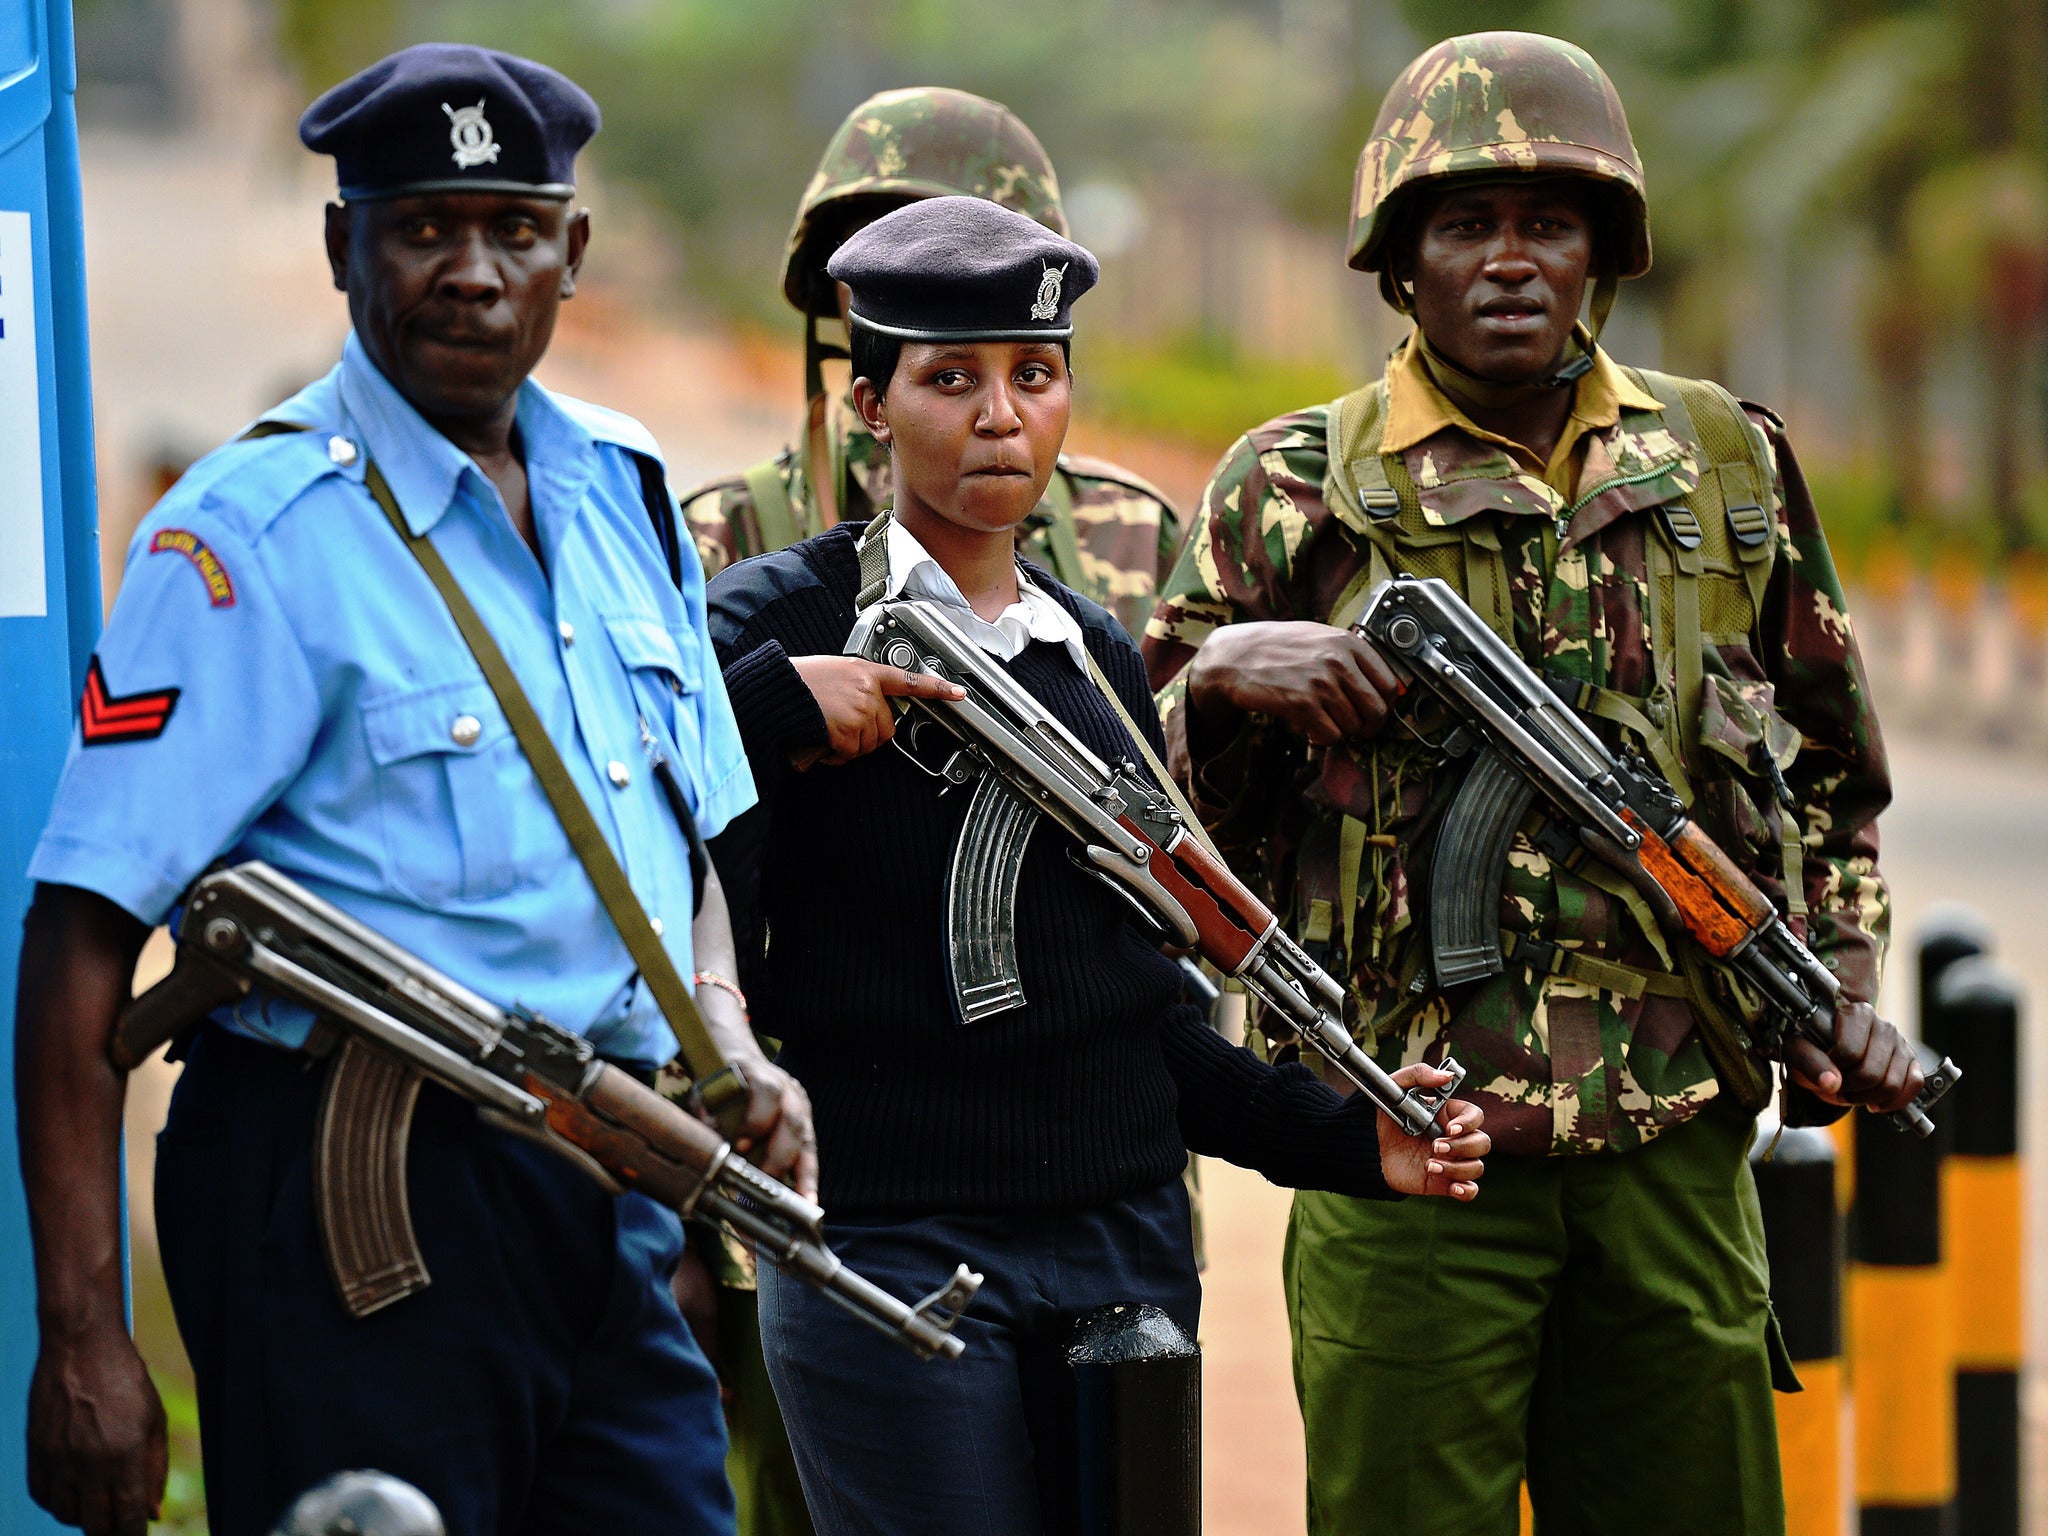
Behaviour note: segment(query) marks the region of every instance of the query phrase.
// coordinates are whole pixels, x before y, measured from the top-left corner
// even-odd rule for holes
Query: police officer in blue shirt
[[[656,446],[638,423],[530,382],[586,249],[590,218],[573,204],[573,157],[599,125],[594,103],[551,69],[477,48],[428,45],[394,55],[324,95],[301,119],[302,139],[337,159],[342,193],[327,215],[326,247],[355,326],[337,368],[188,473],[138,529],[82,704],[79,734],[30,873],[39,884],[24,943],[17,1088],[42,1337],[30,1402],[30,1487],[54,1516],[94,1533],[142,1533],[165,1480],[164,1414],[124,1328],[118,1166],[124,1080],[107,1063],[108,1038],[145,934],[214,861],[261,858],[489,998],[580,1028],[607,1059],[650,1074],[676,1047],[447,609],[365,485],[375,463],[411,532],[430,538],[507,657],[722,1047],[750,1082],[740,1147],[809,1194],[817,1182],[808,1101],[755,1047],[737,990],[726,904],[713,876],[693,882],[689,842],[655,766],[664,758],[706,837],[755,800],[747,762],[707,636],[702,577],[689,539],[677,540]],[[427,1087],[412,1129],[408,1196],[432,1286],[360,1321],[343,1312],[319,1251],[308,1169],[321,1066],[301,1052],[310,1019],[258,996],[198,1030],[159,1145],[156,1210],[167,1280],[197,1379],[210,1525],[217,1536],[264,1532],[302,1488],[344,1467],[375,1466],[415,1482],[441,1507],[450,1534],[729,1530],[733,1518],[716,1384],[668,1289],[683,1243],[678,1219],[637,1194],[608,1195],[555,1155],[484,1125],[456,1099]]]

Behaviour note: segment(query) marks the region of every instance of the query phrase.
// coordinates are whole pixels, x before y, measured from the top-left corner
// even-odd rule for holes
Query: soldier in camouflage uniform
[[[1053,167],[1030,129],[1000,104],[960,91],[935,87],[885,91],[857,107],[835,133],[805,194],[787,245],[783,293],[806,318],[807,412],[796,444],[745,474],[705,486],[684,499],[684,511],[709,575],[739,558],[780,549],[842,521],[864,521],[890,500],[888,455],[865,429],[847,397],[826,392],[820,363],[846,354],[843,345],[819,338],[822,326],[842,336],[845,322],[837,287],[825,276],[824,263],[852,231],[905,202],[946,194],[978,195],[1025,214],[1063,235],[1068,231]],[[1099,459],[1065,453],[1042,504],[1019,531],[1020,549],[1070,587],[1108,606],[1134,635],[1139,634],[1179,544],[1177,516],[1162,494],[1131,472]]]
[[[842,300],[824,265],[843,241],[866,224],[907,202],[942,195],[978,195],[1025,214],[1063,235],[1068,229],[1052,164],[1029,129],[1002,105],[944,87],[881,92],[854,110],[834,135],[803,198],[787,246],[782,291],[806,321],[806,409],[796,444],[742,475],[712,483],[682,498],[684,515],[710,577],[738,559],[780,549],[843,521],[865,521],[891,500],[889,453],[870,434],[846,395],[827,393],[822,363],[846,356]],[[1019,530],[1019,548],[1066,584],[1108,607],[1134,635],[1139,633],[1179,543],[1179,520],[1163,495],[1133,473],[1099,459],[1063,453],[1042,503]],[[728,1466],[737,1493],[740,1536],[808,1536],[811,1526],[762,1360],[755,1318],[751,1259],[735,1244],[704,1252],[718,1280],[718,1296],[689,1290],[703,1272],[687,1265],[678,1290],[701,1336],[714,1332],[733,1441]],[[1200,1253],[1199,1194],[1191,1164],[1188,1185]]]
[[[1284,1266],[1307,1435],[1312,1531],[1457,1536],[1516,1530],[1517,1485],[1526,1476],[1540,1531],[1771,1532],[1784,1522],[1771,1386],[1795,1387],[1769,1308],[1759,1215],[1745,1155],[1772,1078],[1748,1045],[1742,998],[1664,933],[1641,895],[1534,817],[1515,836],[1502,889],[1505,972],[1446,992],[1432,986],[1425,926],[1432,879],[1502,879],[1497,871],[1432,869],[1433,842],[1457,774],[1377,653],[1346,628],[1390,571],[1444,577],[1608,736],[1659,763],[1705,827],[1790,912],[1845,985],[1833,1058],[1809,1046],[1788,1055],[1787,1118],[1819,1124],[1853,1101],[1895,1109],[1921,1085],[1909,1045],[1872,1011],[1888,920],[1874,822],[1890,791],[1860,658],[1818,517],[1778,418],[1707,383],[1619,367],[1594,340],[1618,282],[1646,270],[1651,250],[1640,166],[1613,86],[1579,48],[1527,33],[1452,38],[1416,60],[1389,92],[1358,169],[1351,258],[1418,327],[1371,386],[1257,427],[1224,456],[1145,640],[1177,772],[1225,851],[1350,990],[1356,1035],[1387,1067],[1456,1054],[1499,1152],[1480,1200],[1377,1206],[1314,1193],[1296,1197]],[[1474,1410],[1464,1434],[1424,1428],[1415,1408],[1449,1383]]]

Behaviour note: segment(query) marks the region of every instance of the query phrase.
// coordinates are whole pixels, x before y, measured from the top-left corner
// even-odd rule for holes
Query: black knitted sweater
[[[835,1213],[1077,1208],[1152,1188],[1178,1176],[1189,1148],[1258,1170],[1278,1184],[1384,1197],[1373,1108],[1361,1096],[1346,1102],[1298,1065],[1276,1068],[1219,1038],[1181,997],[1179,970],[1144,935],[1121,898],[1073,864],[1071,836],[1048,821],[1035,832],[1020,878],[1015,927],[1025,1006],[970,1027],[957,1022],[948,987],[942,912],[948,862],[968,804],[891,745],[847,766],[791,770],[792,751],[825,745],[824,718],[788,658],[840,652],[855,620],[858,527],[844,525],[790,549],[729,567],[709,585],[710,629],[761,797],[712,847],[734,914],[755,1028],[783,1044],[782,1062],[810,1091],[819,1132],[823,1203]],[[1105,760],[1137,756],[1116,714],[1063,648],[1036,641],[1008,665],[1011,675]],[[1078,618],[1089,650],[1159,751],[1164,746],[1139,653],[1107,612],[1034,569],[1032,578]]]

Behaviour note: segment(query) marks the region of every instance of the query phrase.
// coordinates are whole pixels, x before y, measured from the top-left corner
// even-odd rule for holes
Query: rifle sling
[[[714,1116],[736,1108],[748,1092],[745,1078],[720,1051],[589,807],[502,652],[431,540],[411,533],[385,477],[373,462],[366,464],[365,484],[396,532],[435,587],[487,681],[569,841],[627,949],[674,1034],[699,1096]]]

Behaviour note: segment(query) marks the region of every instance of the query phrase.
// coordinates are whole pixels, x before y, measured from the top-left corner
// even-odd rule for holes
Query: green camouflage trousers
[[[1496,1157],[1470,1206],[1439,1198],[1376,1203],[1314,1193],[1296,1195],[1283,1261],[1297,1383],[1306,1426],[1311,1536],[1516,1536],[1519,1485],[1526,1475],[1541,1535],[1774,1536],[1785,1524],[1772,1392],[1775,1361],[1786,1359],[1769,1308],[1761,1220],[1746,1157],[1753,1123],[1717,1103],[1633,1153],[1576,1157]]]

